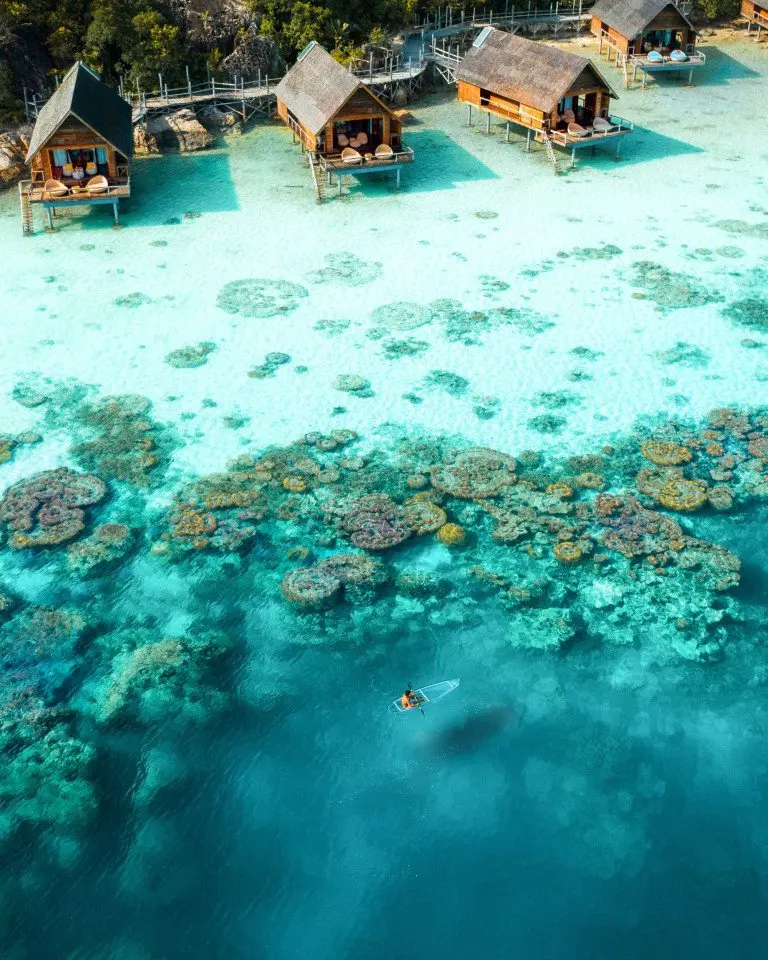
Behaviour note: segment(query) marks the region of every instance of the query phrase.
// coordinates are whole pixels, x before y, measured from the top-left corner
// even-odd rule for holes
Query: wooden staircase
[[[19,183],[19,195],[22,226],[22,235],[27,236],[32,235],[34,228],[32,205],[31,204],[27,189],[29,185],[29,181],[23,181]]]
[[[317,200],[318,203],[323,203],[326,199],[324,174],[314,153],[309,150],[306,154],[308,165],[310,169]]]
[[[548,158],[553,168],[555,174],[559,173],[558,159],[555,153],[554,148],[546,130],[541,130],[541,140],[544,144],[547,152]]]

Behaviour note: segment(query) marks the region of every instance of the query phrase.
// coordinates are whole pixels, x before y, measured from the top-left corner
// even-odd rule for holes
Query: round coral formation
[[[308,488],[307,482],[303,477],[296,475],[289,475],[283,479],[282,484],[284,490],[293,493],[304,493]]]
[[[457,453],[449,462],[432,467],[431,478],[434,487],[457,498],[468,499],[480,499],[498,496],[504,489],[515,481],[515,461],[507,455],[488,448],[474,447]]]
[[[467,538],[467,534],[463,527],[455,523],[446,523],[437,530],[436,539],[442,544],[450,547],[463,545]]]
[[[708,499],[711,506],[718,511],[727,511],[732,507],[734,500],[734,495],[732,491],[729,487],[722,485],[718,485],[708,491]]]
[[[106,497],[106,486],[98,477],[88,474],[79,474],[65,467],[33,475],[10,487],[0,501],[0,520],[12,534],[8,544],[14,549],[55,546],[73,540],[85,530],[85,508],[99,503]]]
[[[688,512],[697,510],[706,503],[708,495],[707,485],[701,481],[678,478],[667,481],[660,490],[657,497],[659,503],[668,509],[681,512]]]
[[[402,542],[411,535],[411,530],[401,508],[385,494],[369,494],[355,501],[346,509],[341,518],[341,527],[354,545],[362,549],[378,551],[388,549]]]
[[[563,541],[557,543],[554,548],[554,554],[557,560],[564,564],[576,564],[583,558],[583,552],[576,542],[568,541]]]
[[[545,492],[549,495],[556,496],[562,499],[569,499],[573,497],[574,493],[573,489],[569,484],[557,482],[559,483],[552,483],[547,486]]]
[[[448,521],[445,511],[436,504],[427,500],[414,500],[405,504],[403,508],[403,515],[406,522],[410,525],[413,532],[418,535],[423,535],[436,532]]]
[[[249,278],[230,282],[221,289],[217,301],[219,308],[230,314],[247,318],[262,319],[290,313],[298,307],[302,299],[306,298],[309,294],[306,288],[292,282],[257,278]]]
[[[331,570],[318,567],[300,568],[287,572],[281,583],[281,592],[288,601],[302,607],[313,607],[328,604],[341,588],[342,582]]]
[[[336,554],[325,559],[316,565],[316,569],[337,578],[342,584],[358,584],[382,579],[383,569],[382,564],[363,553],[344,552]]]
[[[657,466],[677,466],[692,461],[692,452],[684,446],[671,442],[651,440],[642,444],[641,449],[642,455]]]

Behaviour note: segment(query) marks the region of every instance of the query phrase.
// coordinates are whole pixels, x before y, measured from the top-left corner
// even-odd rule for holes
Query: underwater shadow
[[[131,226],[156,226],[179,222],[185,217],[191,219],[200,214],[209,213],[234,212],[240,208],[231,172],[229,155],[224,149],[188,154],[165,154],[160,157],[140,158],[134,164],[132,172],[131,198],[127,207]]]
[[[407,145],[413,149],[415,154],[415,162],[404,170],[402,176],[402,183],[410,191],[427,192],[454,189],[458,184],[475,181],[498,179],[498,175],[442,130],[429,129],[420,131],[416,130],[409,131],[404,139]]]
[[[722,49],[715,47],[707,47],[701,50],[706,56],[706,65],[698,72],[694,71],[694,82],[698,83],[700,78],[701,85],[713,86],[726,85],[733,81],[754,78],[761,78],[762,74],[726,53]]]
[[[663,134],[657,131],[635,125],[633,134],[623,139],[620,163],[622,166],[661,160],[671,157],[704,153],[704,148],[680,139]]]

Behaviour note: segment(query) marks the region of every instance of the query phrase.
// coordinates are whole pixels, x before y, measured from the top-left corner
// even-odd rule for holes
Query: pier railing
[[[433,33],[439,31],[457,32],[490,26],[506,29],[515,24],[576,21],[587,20],[594,0],[583,0],[576,2],[553,2],[548,4],[528,3],[527,7],[517,8],[510,2],[503,2],[495,6],[490,5],[456,9],[450,6],[439,8],[433,19],[425,18],[423,22],[415,23],[405,31],[406,35]]]

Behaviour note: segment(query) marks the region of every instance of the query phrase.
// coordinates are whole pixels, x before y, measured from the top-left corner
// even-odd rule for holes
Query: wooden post
[[[36,92],[33,96],[32,100],[35,118],[37,119],[37,118],[39,114],[37,103],[37,95]]]
[[[491,123],[491,114],[492,113],[488,112],[487,117],[487,126],[486,133],[490,135]]]
[[[506,142],[509,143],[510,141],[510,124],[511,123],[507,122],[506,127]]]
[[[211,78],[211,82],[212,94],[215,98],[216,94],[216,91],[215,78]]]
[[[530,127],[527,131],[526,148],[526,152],[530,152],[531,134],[531,130]]]
[[[113,201],[113,207],[114,221],[115,225],[119,225],[119,216],[118,209],[119,201],[116,197]]]
[[[208,86],[210,86],[211,80],[210,70],[210,66],[208,62],[206,62],[206,82]]]
[[[163,85],[162,74],[158,72],[159,86],[159,94],[160,98],[162,98],[163,92]]]
[[[616,149],[615,158],[616,160],[620,159],[620,156],[621,136],[617,137]]]
[[[46,209],[48,221],[49,230],[53,231],[53,225],[52,212],[50,206],[47,206]]]
[[[192,89],[190,73],[188,64],[185,66],[187,82],[188,94],[191,102],[192,100]]]
[[[401,168],[398,166],[396,169],[396,187],[398,188],[400,187],[401,177]]]
[[[472,125],[472,105],[468,103],[468,126],[471,127]]]
[[[577,148],[573,147],[572,152],[571,164],[571,168],[575,168],[576,154],[576,149]]]

